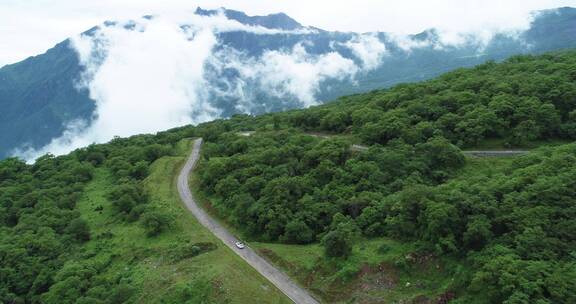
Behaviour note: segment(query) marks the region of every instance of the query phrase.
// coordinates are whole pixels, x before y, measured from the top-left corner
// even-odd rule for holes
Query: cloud
[[[521,36],[524,32],[530,28],[530,22],[528,22],[521,27],[511,28],[488,28],[465,32],[442,30],[438,30],[434,29],[426,31],[427,36],[423,39],[414,37],[413,35],[405,35],[401,34],[387,33],[388,40],[402,50],[409,53],[414,50],[431,47],[436,50],[443,50],[449,48],[460,48],[469,47],[476,48],[478,53],[482,53],[493,41],[496,36],[505,37],[523,43]],[[527,44],[525,47],[529,47]]]
[[[430,27],[452,32],[467,32],[496,27],[507,28],[516,28],[525,23],[530,11],[565,6],[574,6],[574,0],[438,0],[432,1],[414,0],[392,1],[370,0],[343,0],[330,2],[297,0],[287,1],[252,0],[197,0],[192,2],[188,0],[109,0],[89,1],[67,0],[1,0],[0,5],[0,64],[16,62],[30,56],[41,53],[55,44],[82,31],[106,20],[125,19],[152,13],[167,14],[183,14],[192,12],[197,5],[207,8],[225,7],[244,11],[250,14],[266,14],[278,12],[284,12],[302,23],[328,30],[367,32],[377,31],[404,34],[418,33]]]
[[[212,16],[201,16],[193,15],[183,18],[178,16],[143,18],[136,21],[110,22],[87,34],[74,37],[71,45],[76,51],[85,72],[77,82],[78,89],[88,89],[91,98],[96,102],[96,109],[91,121],[71,121],[63,135],[53,140],[46,146],[37,150],[19,150],[16,154],[30,161],[48,152],[58,155],[90,144],[107,142],[117,135],[123,137],[144,133],[151,133],[187,124],[195,124],[221,117],[224,108],[234,108],[238,111],[250,113],[258,110],[255,91],[287,103],[279,108],[304,107],[317,104],[316,95],[322,82],[328,79],[340,80],[353,77],[361,68],[352,61],[333,51],[323,54],[309,54],[301,42],[287,50],[268,50],[256,58],[224,45],[218,39],[218,34],[237,31],[258,35],[304,35],[311,31],[290,31],[272,30],[256,26],[247,26],[225,18],[222,14]],[[350,46],[361,51],[363,42],[359,40]],[[225,77],[226,71],[235,70],[236,77]],[[369,55],[369,64],[375,64]],[[218,101],[229,103],[219,106]]]
[[[317,104],[314,95],[319,89],[319,84],[324,80],[331,78],[339,80],[355,75],[358,69],[352,60],[344,58],[336,52],[332,52],[318,56],[309,56],[304,48],[301,44],[297,44],[290,53],[280,52],[276,51],[266,52],[263,56],[262,60],[256,68],[257,76],[260,80],[264,90],[268,91],[279,98],[289,94],[296,97],[305,107]]]
[[[23,156],[30,159],[48,152],[59,154],[68,152],[91,143],[102,143],[110,140],[115,136],[127,136],[143,133],[151,133],[178,126],[210,120],[218,117],[219,111],[211,106],[202,96],[203,88],[207,85],[204,81],[204,62],[209,57],[216,42],[215,34],[208,30],[200,30],[192,32],[184,31],[175,23],[159,18],[151,20],[141,20],[134,30],[127,30],[124,23],[102,27],[91,36],[82,35],[73,39],[73,46],[77,51],[82,65],[86,67],[86,73],[80,84],[89,90],[91,98],[96,101],[96,110],[91,124],[74,122],[69,124],[66,131],[61,138],[54,139],[49,145],[37,151],[26,151]]]
[[[227,19],[222,13],[212,16],[199,16],[187,11],[177,11],[131,21],[107,23],[88,35],[80,35],[72,39],[72,47],[76,50],[85,72],[77,84],[80,89],[87,89],[96,104],[95,113],[89,121],[70,121],[62,136],[39,150],[19,150],[17,154],[29,160],[48,152],[62,154],[89,144],[109,141],[115,136],[128,136],[144,133],[152,133],[178,126],[204,122],[236,112],[255,113],[316,105],[324,83],[348,81],[354,83],[357,76],[372,70],[382,68],[389,49],[377,34],[340,33],[338,37],[352,37],[347,40],[331,43],[332,50],[312,51],[314,44],[305,37],[316,31],[312,29],[286,31],[246,25]],[[438,35],[421,41],[402,34],[388,35],[389,40],[407,52],[417,48],[432,46],[436,48],[455,47],[470,44],[478,45],[479,50],[489,42],[495,33],[516,33],[487,27],[486,31],[465,33],[445,31],[432,32]],[[288,41],[300,41],[285,48],[265,49],[257,55],[236,49],[220,40],[221,33],[242,32],[247,35],[259,35],[258,39],[281,35]]]
[[[271,29],[256,25],[246,25],[234,20],[228,19],[224,14],[224,10],[220,8],[217,10],[218,14],[207,16],[187,13],[187,12],[172,14],[167,16],[163,15],[164,18],[168,18],[173,22],[185,25],[193,30],[208,29],[218,33],[222,33],[240,31],[249,32],[253,34],[265,35],[284,34],[308,34],[317,32],[317,30],[309,28],[305,28],[294,30]]]
[[[312,55],[308,53],[302,43],[298,43],[291,50],[277,51],[267,51],[259,58],[244,61],[240,60],[228,61],[229,66],[234,68],[241,74],[240,79],[246,80],[250,83],[255,83],[260,90],[278,98],[294,98],[300,103],[302,108],[318,104],[315,95],[319,91],[321,83],[328,79],[342,80],[348,78],[352,78],[360,69],[352,60],[342,57],[337,51],[319,55]],[[242,108],[247,108],[245,103]]]

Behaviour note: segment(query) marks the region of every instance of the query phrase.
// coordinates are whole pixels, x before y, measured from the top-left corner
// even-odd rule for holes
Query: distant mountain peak
[[[239,11],[222,8],[219,10],[206,10],[199,7],[196,10],[195,14],[205,16],[217,15],[221,10],[228,19],[235,20],[245,25],[260,26],[271,29],[290,30],[295,30],[303,28],[303,26],[295,20],[284,13],[277,13],[264,16],[249,16],[243,12]]]
[[[437,29],[433,28],[432,28],[424,30],[420,33],[409,36],[414,40],[417,41],[438,41],[440,36]]]

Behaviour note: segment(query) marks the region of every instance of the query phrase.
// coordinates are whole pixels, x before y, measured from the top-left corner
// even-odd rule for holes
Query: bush
[[[382,244],[376,249],[377,253],[381,254],[385,254],[389,252],[391,249],[392,248],[388,245],[386,244]]]
[[[352,246],[351,241],[347,239],[345,234],[340,231],[336,230],[337,231],[332,231],[328,233],[324,236],[322,240],[322,244],[325,250],[325,255],[329,257],[347,257],[351,254],[352,250]]]
[[[284,237],[283,235],[282,239],[284,242],[291,243],[304,244],[312,242],[314,239],[314,233],[303,221],[299,220],[294,220],[286,225]]]
[[[88,224],[84,220],[80,218],[75,218],[77,219],[72,220],[66,229],[66,233],[70,234],[77,240],[82,242],[90,240],[90,230]]]
[[[120,284],[113,292],[113,293],[109,299],[109,302],[113,304],[120,304],[125,303],[135,294],[136,290],[132,287],[125,284]]]
[[[155,236],[159,234],[169,225],[169,221],[168,217],[164,214],[156,211],[150,211],[145,213],[141,217],[141,222],[146,232],[146,235],[150,237]]]
[[[200,243],[189,243],[172,248],[169,253],[169,259],[173,262],[178,262],[182,260],[196,256],[205,252],[211,251],[216,249],[218,247],[214,243],[206,242],[202,242]]]

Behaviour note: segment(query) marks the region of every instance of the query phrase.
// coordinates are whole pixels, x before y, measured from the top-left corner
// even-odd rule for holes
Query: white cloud
[[[382,62],[382,58],[386,52],[386,46],[373,34],[365,34],[361,35],[358,35],[353,39],[343,44],[347,47],[352,50],[353,54],[362,61],[363,68],[367,70],[371,70],[375,69],[380,66]]]
[[[320,55],[312,55],[308,53],[302,44],[296,44],[291,50],[277,51],[266,51],[260,58],[244,60],[227,60],[227,65],[239,71],[241,79],[254,83],[263,91],[278,98],[296,98],[304,108],[318,103],[315,97],[319,90],[320,84],[327,79],[334,79],[341,80],[354,77],[360,68],[351,60],[343,57],[335,51]],[[248,109],[252,100],[244,100],[244,104],[239,105],[244,109]]]
[[[148,14],[190,14],[197,5],[208,8],[226,7],[245,11],[249,14],[267,14],[277,12],[284,12],[304,24],[331,30],[364,32],[375,31],[383,31],[404,34],[417,33],[428,28],[435,27],[447,32],[464,32],[477,31],[488,28],[512,29],[524,26],[530,11],[556,7],[576,5],[576,1],[572,0],[411,0],[396,1],[364,0],[319,1],[289,0],[270,1],[266,0],[197,0],[192,2],[188,0],[101,0],[97,1],[85,0],[1,0],[0,5],[0,65],[21,60],[29,56],[41,53],[55,44],[106,20],[135,18]]]
[[[338,79],[353,78],[361,68],[352,61],[335,52],[318,55],[309,54],[301,43],[288,50],[265,51],[261,56],[253,57],[219,44],[217,33],[240,30],[255,34],[276,34],[282,31],[271,31],[261,27],[245,26],[217,15],[209,17],[195,16],[187,20],[189,27],[183,27],[178,18],[158,16],[151,19],[142,18],[137,21],[119,22],[112,25],[102,26],[90,35],[79,35],[72,39],[72,45],[77,52],[85,71],[77,86],[88,89],[92,99],[96,101],[96,109],[91,123],[76,121],[69,123],[64,134],[41,149],[16,151],[18,156],[31,160],[48,152],[58,155],[89,144],[107,142],[115,136],[125,137],[136,134],[151,133],[191,123],[195,124],[221,117],[221,110],[213,106],[214,99],[224,96],[233,97],[238,104],[230,105],[244,112],[251,112],[255,105],[252,91],[259,90],[272,96],[297,102],[304,107],[317,104],[316,95],[322,82],[328,79]],[[228,80],[222,76],[222,70],[232,68],[239,73],[238,77]],[[227,84],[226,88],[220,88],[214,84],[223,81]],[[358,40],[351,47],[362,49],[359,45],[365,43]],[[281,32],[285,34],[299,35],[303,32]],[[369,56],[368,60],[375,60]]]
[[[109,141],[115,136],[127,136],[143,133],[151,133],[178,126],[210,120],[218,116],[219,111],[213,108],[202,96],[202,90],[206,85],[203,78],[205,60],[211,55],[216,39],[213,32],[205,29],[190,33],[184,31],[176,24],[162,18],[151,20],[142,20],[138,25],[139,30],[125,30],[123,22],[113,26],[103,27],[93,37],[85,36],[77,37],[73,41],[82,63],[88,69],[83,83],[89,90],[91,98],[96,101],[96,110],[92,124],[88,126],[77,122],[70,124],[64,135],[38,151],[27,151],[23,156],[30,159],[48,152],[61,154],[94,142],[99,143]],[[102,61],[100,57],[104,52],[106,56]]]
[[[183,12],[173,13],[165,15],[161,15],[163,18],[170,19],[172,22],[190,26],[193,30],[205,29],[209,29],[215,32],[224,33],[224,32],[243,31],[261,35],[280,34],[307,34],[316,32],[316,30],[306,28],[295,30],[287,30],[271,29],[260,26],[252,26],[246,25],[234,20],[228,19],[224,14],[222,9],[217,9],[218,13],[214,15],[208,16],[198,15],[187,12]]]
[[[358,34],[351,40],[336,46],[348,48],[359,64],[335,51],[318,55],[307,52],[305,43],[299,43],[289,49],[264,51],[261,56],[253,57],[222,45],[217,38],[218,32],[243,31],[260,35],[280,34],[297,35],[308,33],[310,30],[282,31],[244,25],[220,15],[212,16],[196,16],[191,9],[176,9],[191,5],[187,2],[172,2],[178,5],[161,7],[146,0],[120,2],[114,15],[133,13],[142,7],[156,8],[161,13],[152,19],[140,19],[135,23],[120,22],[113,26],[101,27],[94,37],[75,36],[73,44],[86,71],[78,85],[87,88],[96,103],[96,111],[90,125],[83,121],[71,121],[63,135],[39,150],[18,151],[20,156],[30,159],[48,152],[59,154],[96,142],[106,142],[114,137],[154,132],[191,123],[198,123],[220,117],[221,109],[214,105],[214,99],[224,97],[234,99],[236,110],[251,112],[259,106],[255,91],[259,90],[286,102],[297,102],[303,107],[314,105],[322,83],[328,80],[354,80],[357,74],[380,67],[387,52],[386,47],[375,34]],[[488,42],[495,30],[511,33],[528,24],[529,19],[525,16],[509,23],[496,23],[483,29],[467,32],[440,27],[440,42],[415,41],[402,34],[392,35],[393,39],[406,50],[433,44],[438,47],[474,42],[480,44]],[[221,76],[226,69],[234,69],[239,76],[230,80]],[[98,4],[85,4],[92,10],[100,5],[111,5],[112,0],[106,0]],[[58,5],[50,0],[31,0],[31,2]],[[341,4],[325,5],[327,10],[338,8]],[[135,30],[126,30],[126,24],[134,24]],[[313,11],[318,2],[308,3]],[[285,4],[289,15],[292,5]],[[66,2],[77,9],[82,6]],[[430,4],[421,3],[424,9]],[[381,9],[388,6],[379,4]],[[462,28],[475,28],[469,25]],[[387,20],[381,16],[378,20]]]
[[[277,97],[282,97],[288,94],[295,96],[306,106],[315,105],[317,102],[314,97],[315,93],[319,90],[319,84],[324,80],[328,78],[341,79],[348,77],[354,76],[358,69],[352,60],[344,58],[339,54],[335,52],[331,52],[320,56],[310,56],[300,43],[293,48],[291,52],[284,52],[272,51],[265,53],[261,61],[255,70],[265,90],[274,93]]]

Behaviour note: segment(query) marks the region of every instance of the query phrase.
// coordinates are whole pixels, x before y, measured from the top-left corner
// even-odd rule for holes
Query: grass
[[[263,277],[226,247],[207,230],[199,224],[181,202],[177,193],[175,179],[180,168],[190,150],[190,140],[179,143],[177,156],[163,157],[151,165],[151,174],[144,182],[151,199],[150,204],[166,213],[171,219],[171,224],[168,230],[156,237],[146,237],[144,230],[138,223],[126,223],[118,219],[105,196],[112,185],[111,176],[103,169],[97,169],[93,180],[86,188],[86,194],[79,204],[79,209],[91,228],[93,239],[86,244],[86,250],[92,261],[108,264],[103,275],[110,279],[120,278],[138,290],[134,303],[167,303],[165,299],[170,298],[175,289],[188,283],[200,280],[209,281],[212,287],[211,298],[218,303],[253,303],[255,298],[260,303],[290,303],[292,302]],[[217,249],[177,262],[172,262],[169,258],[172,248],[189,242],[210,242],[217,245]],[[99,205],[103,207],[102,211],[95,210]],[[111,237],[103,238],[98,235],[111,235]]]
[[[422,255],[416,254],[416,248],[412,245],[385,238],[363,239],[356,244],[352,254],[347,260],[335,259],[327,259],[323,257],[323,249],[319,244],[303,245],[274,244],[266,243],[251,243],[252,247],[257,249],[270,260],[280,267],[301,284],[321,297],[326,303],[399,303],[415,299],[435,299],[440,295],[451,288],[454,283],[454,278],[461,272],[466,271],[467,268],[456,260],[451,258],[438,258],[432,255]]]

